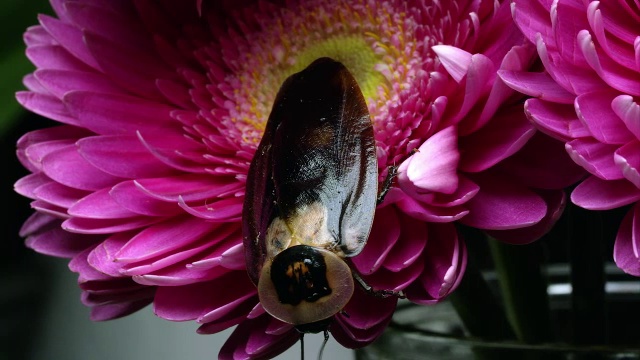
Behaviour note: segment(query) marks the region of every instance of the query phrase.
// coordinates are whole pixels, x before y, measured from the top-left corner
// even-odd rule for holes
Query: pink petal
[[[181,321],[194,320],[199,318],[218,309],[228,309],[225,311],[233,311],[228,306],[239,298],[244,298],[248,295],[252,296],[256,296],[256,289],[247,276],[243,276],[242,272],[229,272],[228,274],[210,281],[175,287],[160,287],[157,291],[154,302],[154,313],[161,318],[173,321]],[[257,302],[256,298],[253,303]]]
[[[42,25],[52,37],[74,56],[86,64],[95,69],[98,69],[98,65],[93,57],[89,52],[84,43],[82,31],[74,26],[46,15],[41,14],[38,18]]]
[[[627,130],[624,122],[616,115],[612,109],[612,102],[619,93],[609,90],[596,91],[583,94],[577,97],[575,103],[576,113],[586,126],[593,137],[606,144],[622,144],[631,140],[635,137]]]
[[[94,246],[96,242],[100,241],[100,238],[87,236],[78,234],[71,234],[65,231],[60,228],[60,221],[56,219],[46,226],[42,226],[37,232],[32,232],[25,241],[25,245],[39,253],[52,256],[67,258],[72,258],[90,247]]]
[[[519,229],[505,230],[501,231],[497,230],[487,230],[488,234],[501,241],[512,244],[527,244],[540,238],[548,232],[555,224],[562,214],[566,205],[566,196],[564,190],[549,190],[551,191],[540,192],[541,197],[547,202],[547,213],[543,219],[535,225]]]
[[[392,271],[399,271],[413,264],[420,256],[426,245],[428,237],[428,227],[427,223],[417,220],[403,214],[399,214],[400,226],[401,232],[397,242],[391,249],[384,262],[384,267]]]
[[[63,98],[65,94],[71,91],[78,90],[87,91],[97,93],[117,94],[123,92],[123,90],[114,85],[110,80],[100,73],[63,70],[41,69],[35,71],[35,76],[40,83],[50,92],[59,99]]]
[[[59,99],[52,95],[39,94],[32,92],[24,91],[16,92],[16,99],[24,108],[44,117],[69,125],[79,125],[80,123],[77,118],[73,116]]]
[[[132,230],[148,226],[159,221],[159,219],[150,217],[136,216],[136,217],[117,219],[98,219],[72,218],[65,220],[62,225],[63,229],[72,232],[84,234],[107,234]]]
[[[541,197],[524,186],[510,181],[504,177],[499,177],[485,173],[472,178],[480,187],[478,194],[465,205],[470,211],[465,217],[460,220],[464,224],[481,229],[500,230],[514,229],[533,225],[539,222],[547,212],[546,204]]]
[[[109,194],[112,199],[123,208],[139,215],[165,217],[179,215],[182,211],[176,201],[167,201],[158,199],[150,195],[139,188],[134,181],[126,181],[118,184],[110,189]]]
[[[504,109],[497,114],[488,125],[468,136],[460,138],[460,151],[462,154],[459,168],[463,171],[474,173],[484,171],[504,159],[512,155],[524,146],[529,139],[535,134],[535,130],[526,119],[521,107],[516,106]]]
[[[368,241],[361,253],[351,259],[359,273],[364,274],[370,274],[378,270],[397,241],[401,231],[397,213],[394,207],[388,206],[376,210],[376,215]]]
[[[544,133],[562,141],[568,141],[574,138],[589,136],[591,135],[585,125],[578,119],[573,106],[543,101],[536,99],[530,99],[525,102],[525,112],[531,121]]]
[[[589,210],[607,210],[617,208],[640,200],[640,190],[627,180],[618,180],[606,181],[594,176],[590,176],[579,184],[573,191],[571,195],[571,199],[574,204]]]
[[[102,135],[132,135],[139,131],[151,134],[160,132],[181,133],[179,127],[170,115],[172,108],[163,104],[144,99],[126,95],[102,94],[83,91],[72,91],[65,94],[63,100],[71,112],[77,116],[81,126]]]
[[[404,184],[416,186],[419,192],[430,191],[450,194],[456,189],[458,184],[457,173],[457,168],[459,157],[459,153],[457,149],[457,137],[455,127],[449,127],[433,135],[422,144],[416,153],[415,153],[400,165],[398,179],[400,186]]]
[[[194,243],[199,240],[204,236],[215,233],[215,229],[219,227],[219,224],[205,222],[195,218],[189,217],[181,217],[179,218],[171,219],[145,229],[133,238],[117,253],[116,257],[117,261],[127,263],[150,259],[160,255],[166,254]]]
[[[468,69],[471,63],[473,55],[466,51],[456,47],[447,45],[434,45],[431,49],[435,52],[443,66],[456,82],[460,82],[467,75]]]
[[[377,297],[369,293],[365,290],[359,287],[354,293],[352,298],[342,311],[345,313],[339,313],[335,316],[340,319],[343,325],[347,325],[351,328],[364,329],[368,329],[386,321],[390,315],[392,315],[396,307],[397,302],[397,298],[392,296],[385,298]]]
[[[105,173],[95,168],[82,158],[73,144],[50,153],[42,159],[43,170],[47,176],[60,183],[69,187],[82,190],[93,191],[99,190],[113,185],[120,181],[121,179]],[[68,171],[68,169],[74,169],[74,171]]]
[[[536,40],[536,34],[541,33],[542,37],[551,41],[553,40],[550,11],[550,2],[522,0],[517,0],[512,3],[512,11],[514,20],[525,36],[534,44]]]
[[[618,147],[617,145],[607,145],[590,138],[583,138],[570,141],[565,146],[567,151],[571,157],[576,163],[584,168],[591,173],[605,180],[615,180],[622,179],[623,175],[621,169],[614,163],[614,153]]]
[[[257,318],[244,321],[238,325],[221,349],[218,356],[219,360],[234,359],[232,360],[246,359],[269,358],[275,357],[293,345],[299,339],[299,335],[295,329],[291,328],[291,330],[285,333],[276,335],[268,334],[266,330],[275,319],[266,314]]]
[[[537,73],[533,72],[519,71],[499,70],[498,74],[503,81],[509,86],[515,90],[527,95],[543,100],[555,103],[566,104],[572,104],[575,97],[575,95],[567,91],[561,87],[545,72],[541,72]]]
[[[124,264],[116,261],[116,254],[131,238],[136,233],[117,233],[110,236],[99,244],[87,255],[87,263],[97,270],[107,275],[114,277],[123,277],[122,270]]]
[[[631,71],[614,62],[609,58],[600,53],[602,49],[597,49],[588,30],[581,30],[578,35],[578,44],[589,64],[604,81],[610,86],[615,89],[628,94],[636,96],[640,96],[640,76],[637,72]]]
[[[631,131],[636,138],[640,140],[640,104],[632,97],[628,95],[618,95],[611,103],[612,108],[615,113],[624,123],[629,131]]]
[[[408,299],[419,304],[432,304],[441,300],[456,289],[459,283],[466,267],[466,248],[463,241],[458,236],[455,227],[451,224],[429,224],[429,240],[423,254],[422,261],[425,265],[423,272],[418,279],[405,290]]]
[[[640,168],[640,142],[634,141],[624,145],[615,152],[614,159],[616,164],[622,171],[624,177],[640,189],[640,176],[639,172]]]
[[[173,170],[155,158],[143,145],[136,135],[124,135],[122,136],[105,136],[85,137],[77,142],[79,152],[86,160],[97,168],[109,174],[124,178],[147,178],[158,177],[172,174]]]
[[[534,135],[520,151],[498,164],[495,169],[511,175],[517,182],[533,188],[546,189],[561,189],[567,187],[576,183],[587,175],[584,169],[576,164],[565,151],[565,147],[563,143],[541,133]]]
[[[71,206],[68,211],[69,215],[78,217],[94,219],[115,219],[132,217],[136,215],[136,214],[127,210],[114,201],[109,194],[109,189],[105,189],[94,192],[78,201]]]
[[[48,182],[37,188],[33,191],[33,195],[35,195],[38,200],[46,201],[46,202],[55,206],[67,209],[77,202],[79,200],[87,195],[87,192],[81,191],[67,187],[61,184],[53,182]]]
[[[627,214],[624,218],[620,226],[616,237],[613,256],[617,266],[625,272],[634,276],[640,276],[640,259],[638,238],[637,235],[640,229],[640,224],[639,209],[640,205],[636,204]]]
[[[90,317],[91,321],[105,321],[120,318],[131,314],[147,306],[152,302],[153,298],[149,297],[148,299],[133,301],[134,302],[112,303],[104,304],[96,307],[92,307]],[[153,290],[148,290],[146,291],[150,292]]]

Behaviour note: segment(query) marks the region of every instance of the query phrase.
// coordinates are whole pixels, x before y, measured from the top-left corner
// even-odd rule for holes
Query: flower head
[[[489,231],[508,241],[522,243],[536,239],[557,219],[564,203],[561,190],[581,174],[564,153],[560,143],[537,134],[523,114],[521,97],[496,77],[496,70],[526,71],[532,62],[534,51],[513,25],[508,4],[491,1],[411,2],[400,0],[321,1],[151,2],[74,1],[51,0],[58,18],[46,16],[26,32],[27,54],[38,70],[24,79],[28,90],[16,95],[22,106],[59,122],[59,126],[27,133],[18,143],[18,156],[31,174],[16,183],[16,191],[32,199],[35,212],[21,230],[31,248],[47,254],[72,258],[70,268],[78,273],[84,303],[91,307],[94,320],[106,320],[129,314],[152,302],[156,315],[172,321],[197,320],[200,333],[212,333],[239,325],[222,350],[221,357],[266,357],[280,353],[299,338],[294,328],[269,316],[259,304],[255,288],[247,276],[241,236],[241,215],[247,169],[263,132],[275,95],[285,78],[322,56],[341,61],[354,75],[365,95],[375,132],[380,182],[390,165],[399,165],[399,175],[383,204],[379,205],[368,244],[349,264],[375,289],[403,291],[411,301],[425,305],[439,301],[456,288],[467,262],[465,246],[454,226],[455,222]],[[396,298],[377,298],[358,288],[342,312],[332,317],[331,334],[344,346],[361,347],[373,341],[385,328],[395,308]]]
[[[640,156],[640,105],[637,100],[640,95],[640,30],[638,26],[639,8],[625,1],[610,1],[576,2],[559,0],[552,3],[540,1],[515,1],[514,6],[514,19],[523,32],[537,48],[544,67],[544,72],[529,72],[507,71],[501,73],[501,77],[514,88],[534,97],[526,102],[525,108],[532,121],[544,132],[566,143],[565,148],[574,161],[588,171],[589,176],[575,188],[570,198],[576,205],[593,210],[606,210],[634,204],[622,223],[615,242],[614,259],[619,267],[630,274],[640,276],[640,261],[637,248],[639,234],[636,225],[640,218]]]

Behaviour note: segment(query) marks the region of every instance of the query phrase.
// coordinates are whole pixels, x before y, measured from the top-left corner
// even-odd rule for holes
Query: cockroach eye
[[[275,256],[270,264],[263,267],[258,285],[258,291],[261,303],[267,312],[279,320],[296,325],[303,325],[320,321],[329,318],[341,310],[353,295],[354,284],[350,268],[343,260],[331,251],[304,245],[298,245],[286,249]]]

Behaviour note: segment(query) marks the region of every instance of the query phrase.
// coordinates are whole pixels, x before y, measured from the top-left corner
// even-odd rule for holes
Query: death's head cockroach
[[[292,75],[285,81],[277,95],[261,141],[249,169],[243,212],[243,238],[249,276],[258,289],[260,301],[265,310],[275,318],[294,325],[301,333],[326,331],[332,316],[342,310],[354,293],[354,274],[345,259],[360,253],[368,239],[377,204],[378,182],[378,169],[374,133],[365,99],[354,77],[341,63],[328,58],[320,58],[300,72]]]

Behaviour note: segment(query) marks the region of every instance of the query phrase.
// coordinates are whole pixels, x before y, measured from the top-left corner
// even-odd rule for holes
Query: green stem
[[[573,342],[577,344],[605,344],[607,331],[605,310],[606,306],[605,299],[605,285],[606,277],[604,267],[604,257],[602,217],[600,213],[583,209],[576,206],[570,206],[568,210],[571,219],[569,229],[569,259],[571,270],[570,280],[572,285],[571,308],[572,314],[571,319],[573,327]]]
[[[463,279],[456,290],[448,297],[468,332],[473,336],[486,340],[500,340],[515,339],[514,333],[505,315],[504,311],[500,305],[482,274],[474,262],[470,259],[467,265]]]
[[[489,244],[499,281],[508,318],[515,331],[518,340],[532,344],[552,341],[552,330],[546,279],[543,276],[541,269],[541,250],[538,242],[526,245],[512,245],[503,243],[493,239],[489,239]]]

